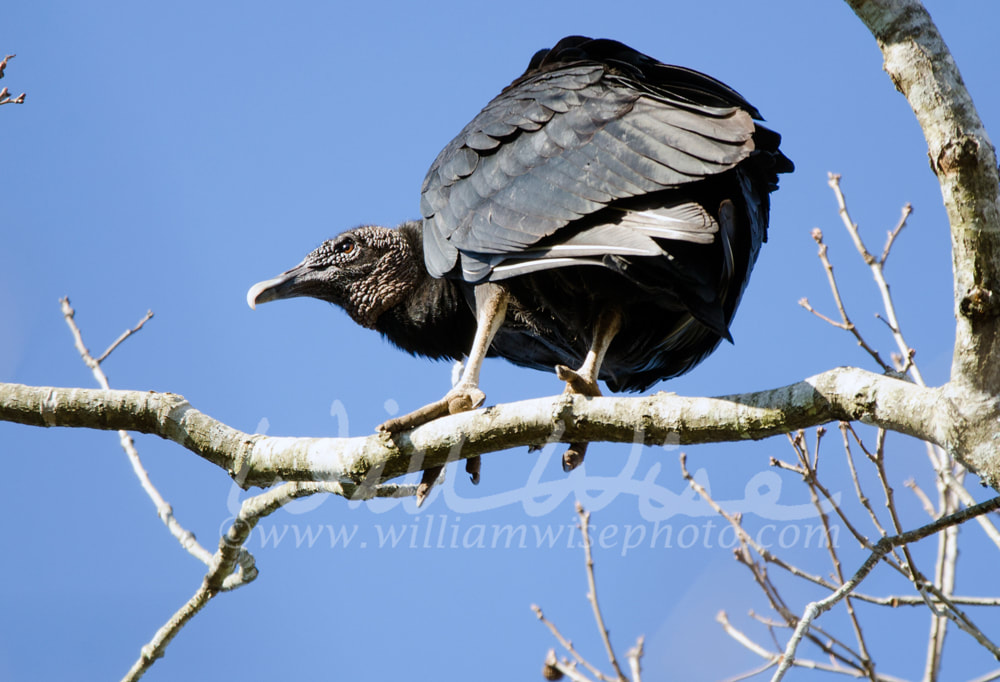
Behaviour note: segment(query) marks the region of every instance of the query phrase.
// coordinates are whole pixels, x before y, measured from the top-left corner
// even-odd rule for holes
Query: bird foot
[[[444,479],[445,467],[441,466],[437,466],[424,470],[422,474],[421,480],[416,489],[416,505],[419,509],[430,493],[435,484]],[[480,480],[481,462],[481,456],[475,456],[466,459],[466,471],[470,476],[471,481],[474,485],[478,485]]]
[[[485,401],[485,395],[477,386],[457,386],[449,391],[443,398],[402,416],[388,420],[377,427],[378,430],[392,434],[403,432],[450,414],[456,414],[474,409],[480,406]]]
[[[591,397],[600,397],[601,392],[596,380],[564,365],[557,365],[555,369],[558,378],[566,383],[565,393],[574,393]],[[572,443],[562,456],[562,469],[568,473],[575,469],[583,463],[587,450],[588,443]]]
[[[481,474],[481,457],[477,455],[466,459],[465,469],[473,485],[479,485]]]
[[[556,365],[555,369],[558,378],[567,384],[565,391],[567,393],[574,393],[591,397],[597,397],[601,395],[600,389],[596,380],[564,365]]]
[[[562,467],[564,472],[568,473],[572,471],[582,464],[586,454],[588,443],[585,442],[581,443],[572,443],[562,456]]]
[[[430,493],[431,489],[441,476],[444,471],[444,467],[437,466],[424,470],[416,491],[416,507],[421,507],[426,498]]]

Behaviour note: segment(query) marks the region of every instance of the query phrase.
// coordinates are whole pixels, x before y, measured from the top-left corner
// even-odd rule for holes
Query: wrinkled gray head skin
[[[261,303],[297,297],[311,297],[333,303],[343,308],[355,322],[372,329],[381,314],[398,303],[419,284],[421,277],[420,266],[422,259],[400,230],[377,226],[364,226],[347,231],[324,243],[307,255],[301,263],[274,278],[257,283],[247,293],[247,304],[252,308]]]

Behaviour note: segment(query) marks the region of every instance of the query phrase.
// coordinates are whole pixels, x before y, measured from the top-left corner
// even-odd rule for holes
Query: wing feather
[[[575,257],[588,258],[630,249],[634,236],[702,242],[713,239],[719,225],[689,207],[658,212],[647,207],[635,215],[616,216],[613,229],[585,249],[580,242],[559,254],[546,240],[569,224],[641,196],[694,182],[734,167],[754,151],[752,110],[735,92],[700,74],[650,61],[643,67],[656,81],[644,82],[640,68],[615,59],[601,57],[565,62],[543,60],[491,101],[439,155],[425,177],[420,206],[424,216],[425,259],[432,276],[453,275],[472,281],[489,277],[492,269],[504,264],[497,274],[523,271],[529,265],[513,266],[529,250],[528,260],[564,263]]]

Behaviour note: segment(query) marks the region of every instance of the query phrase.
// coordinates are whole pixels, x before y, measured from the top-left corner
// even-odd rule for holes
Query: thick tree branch
[[[906,96],[927,140],[931,168],[937,174],[951,227],[957,329],[951,380],[988,395],[1000,394],[1000,364],[994,361],[1000,354],[1000,181],[994,149],[949,50],[920,0],[845,0],[875,37],[884,56],[884,67],[898,90]]]
[[[268,486],[277,481],[337,481],[345,484],[346,496],[364,495],[369,487],[409,472],[438,466],[452,460],[520,446],[552,442],[642,442],[650,445],[719,442],[758,439],[836,420],[862,421],[949,447],[962,431],[958,409],[948,409],[942,391],[854,368],[838,368],[779,389],[713,398],[693,398],[664,393],[638,398],[592,398],[564,395],[512,403],[443,418],[394,437],[383,434],[352,438],[286,438],[247,434],[224,425],[192,407],[183,397],[168,393],[40,387],[0,383],[0,420],[38,426],[58,426],[137,431],[170,439],[225,469],[241,486]]]

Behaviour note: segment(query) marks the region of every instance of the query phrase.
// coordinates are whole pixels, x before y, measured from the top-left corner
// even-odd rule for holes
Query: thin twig
[[[644,636],[640,635],[635,646],[627,651],[626,655],[632,675],[632,682],[641,682],[641,660],[644,654]]]
[[[995,680],[1000,679],[1000,668],[989,673],[987,673],[981,676],[969,681],[970,682],[992,682]]]
[[[894,536],[883,537],[855,574],[835,592],[827,597],[807,605],[797,627],[786,647],[781,664],[772,678],[772,682],[779,682],[794,662],[797,647],[815,619],[852,592],[857,585],[861,583],[891,548],[920,540],[955,525],[960,524],[978,515],[1000,509],[1000,495],[980,504],[962,510],[914,530]]]
[[[227,591],[248,583],[256,578],[257,572],[249,555],[243,545],[260,519],[270,514],[296,499],[321,492],[333,492],[344,494],[337,483],[323,482],[291,482],[247,499],[242,503],[240,511],[220,541],[218,550],[212,555],[208,570],[195,594],[159,629],[150,642],[143,646],[139,657],[121,682],[133,682],[141,677],[155,661],[163,656],[166,648],[179,631],[220,592]]]
[[[847,516],[845,510],[839,505],[835,501],[831,492],[808,470],[804,470],[802,474],[805,481],[810,488],[814,487],[821,493],[824,498],[830,502],[834,510],[847,529],[863,548],[869,549],[873,546],[868,538],[857,529]],[[798,452],[801,447],[803,442],[789,434],[789,439],[793,446]],[[808,454],[803,450],[799,457],[808,460]],[[829,532],[826,537],[829,538]]]
[[[737,516],[732,515],[725,511],[692,476],[686,467],[686,453],[681,452],[680,457],[680,464],[682,476],[689,486],[694,490],[712,507],[715,512],[729,522],[734,529],[740,541],[753,549],[766,563],[772,563],[793,575],[833,591],[839,587],[819,576],[805,572],[796,566],[789,564],[754,540],[742,527]]]
[[[873,277],[881,294],[887,319],[900,353],[904,358],[910,353],[910,347],[906,342],[901,332],[889,286],[884,276],[882,265],[883,261],[874,258],[865,245],[861,238],[858,226],[851,218],[847,208],[845,197],[840,186],[841,175],[833,173],[828,173],[828,183],[834,193],[838,206],[838,212],[859,253],[872,271]],[[915,383],[921,386],[926,386],[919,370],[915,367],[910,367],[911,375]],[[904,220],[908,214],[904,211]],[[902,229],[898,227],[896,233]],[[890,242],[887,247],[891,246]]]
[[[575,508],[580,519],[582,535],[586,560],[586,570],[589,590],[588,598],[591,603],[595,620],[610,662],[618,680],[627,681],[618,663],[598,602],[591,545],[589,534],[589,512],[585,510],[578,501]]]
[[[887,239],[881,256],[878,261],[880,266],[884,267],[892,246],[895,240],[906,224],[907,220],[913,209],[911,203],[906,203],[903,207],[901,213],[901,217],[895,228],[888,233]]]
[[[573,682],[591,682],[590,678],[586,677],[585,675],[575,668],[575,666],[567,661],[557,661],[551,664],[552,669],[553,668]]]
[[[141,649],[140,657],[124,677],[122,682],[131,682],[140,678],[158,658],[162,657],[165,649],[180,630],[215,596],[215,592],[211,590],[203,583],[189,600],[157,631],[152,640]]]
[[[949,472],[945,472],[945,477],[944,482],[948,485],[950,490],[957,495],[965,506],[971,506],[975,504],[975,499],[965,486],[960,483],[954,475]],[[986,515],[975,518],[991,541],[1000,549],[1000,531]],[[911,487],[908,483],[908,487],[910,487],[916,492],[919,490],[914,483]],[[919,494],[923,494],[921,490]]]
[[[777,664],[779,656],[775,655],[773,660],[769,660],[757,668],[724,679],[722,682],[739,682],[756,677],[756,676],[765,672]]]
[[[555,624],[547,619],[539,606],[532,604],[531,607],[536,616],[550,631],[563,648],[580,664],[587,668],[592,674],[601,679],[606,679],[602,672],[587,661],[574,647],[571,641],[564,637]]]
[[[743,646],[757,655],[770,661],[764,670],[778,663],[780,658],[780,653],[769,651],[752,640],[744,633],[731,624],[725,611],[720,611],[716,617],[716,621],[720,623],[726,633]]]
[[[933,504],[928,496],[919,486],[913,478],[904,481],[904,485],[912,490],[921,504],[925,512],[932,518],[937,518],[939,515],[934,508]]]
[[[857,592],[851,594],[851,598],[875,605],[886,606],[894,608],[902,606],[926,606],[928,602],[928,596],[912,595],[893,595],[882,597],[877,597]],[[952,604],[968,606],[995,607],[1000,606],[1000,597],[951,596],[949,600]],[[929,599],[932,604],[937,604],[936,598]]]
[[[751,538],[741,526],[739,516],[726,513],[701,485],[693,479],[686,467],[686,454],[681,452],[680,461],[682,475],[692,488],[719,514],[729,522],[736,532],[741,548],[735,552],[736,559],[747,567],[771,604],[772,608],[786,620],[784,627],[793,627],[798,619],[785,603],[768,576],[765,568],[753,560],[748,551],[751,547],[767,562],[776,564],[793,574],[825,587],[833,592],[839,587],[822,578],[808,574],[795,566],[788,564],[761,546]],[[817,628],[814,630],[829,641],[820,640],[811,634],[807,635],[814,644],[827,654],[858,671],[864,671],[860,655],[838,639]],[[834,646],[842,648],[846,655],[835,650]]]
[[[855,488],[855,491],[859,501],[868,513],[874,525],[880,536],[887,535],[867,496],[862,490],[850,445],[848,434],[848,429],[849,423],[840,421],[839,426],[842,436],[846,458]]]
[[[731,624],[723,611],[716,618],[728,635],[752,652],[765,659],[766,663],[757,669],[728,678],[723,682],[739,682],[744,679],[748,679],[778,665],[782,658],[781,651],[770,651],[755,642],[744,633]],[[826,664],[811,660],[797,659],[792,663],[797,667],[841,674],[856,678],[865,675],[863,671],[834,664]],[[879,674],[873,678],[879,682],[904,682],[900,678]]]
[[[885,430],[879,429],[877,433],[876,448],[874,453],[869,455],[876,467],[879,480],[882,486],[885,499],[885,505],[889,512],[895,534],[899,535],[902,531],[902,527],[894,500],[894,490],[889,482],[884,463],[884,456]],[[905,566],[911,580],[917,585],[923,579],[916,567],[908,547],[904,543],[901,547],[905,560]],[[858,443],[863,447],[860,439],[849,424],[848,429],[854,434]]]
[[[95,361],[100,364],[123,342],[130,336],[142,329],[145,323],[153,317],[153,313],[150,309],[146,314],[137,324],[136,326],[123,332]]]
[[[868,344],[850,318],[844,305],[836,279],[833,266],[827,255],[828,248],[823,239],[823,235],[820,229],[814,228],[811,233],[818,246],[818,255],[826,273],[829,285],[842,321],[838,323],[812,309],[806,298],[799,301],[801,306],[838,328],[848,331],[854,336],[857,342],[875,361],[885,373],[891,373],[893,368],[884,361],[876,350]]]
[[[1000,661],[1000,650],[971,620],[961,609],[957,608],[955,601],[942,590],[932,584],[925,584],[924,589],[935,599],[927,599],[926,602],[928,606],[935,615],[942,616],[952,621],[962,630],[974,638],[978,643],[989,651],[996,659]]]
[[[838,581],[842,584],[844,580],[840,559],[837,553],[835,544],[832,540],[829,517],[824,510],[816,491],[820,487],[818,474],[819,450],[822,435],[826,429],[818,428],[817,432],[816,445],[814,446],[813,463],[810,469],[810,478],[809,483],[810,493],[814,506],[819,514],[827,542],[827,547],[835,572]],[[875,665],[870,656],[861,625],[859,621],[851,597],[846,597],[844,601],[855,635],[859,650],[859,662],[863,670],[872,682],[875,680]],[[825,500],[833,501],[831,497],[823,486]],[[801,446],[807,447],[803,437]],[[808,455],[803,461],[808,462]],[[841,509],[836,504],[835,509]]]
[[[174,537],[178,540],[182,547],[206,565],[210,563],[213,554],[198,543],[193,533],[182,526],[174,516],[172,508],[155,487],[143,465],[129,433],[123,430],[118,430],[120,442],[142,487],[155,506],[157,515]],[[142,328],[146,321],[152,317],[151,311],[131,330],[122,335],[98,360],[94,359],[84,343],[81,331],[75,321],[75,311],[66,297],[60,299],[62,313],[74,339],[74,344],[83,361],[90,369],[98,384],[105,389],[109,389],[109,384],[106,376],[100,366],[100,362],[108,356],[125,338]]]
[[[15,97],[11,97],[7,88],[5,87],[0,90],[0,105],[9,104],[23,104],[25,100],[26,94],[22,92],[21,94]],[[11,54],[4,56],[0,63],[0,78],[4,78],[4,73],[9,60],[15,57],[17,55]]]

